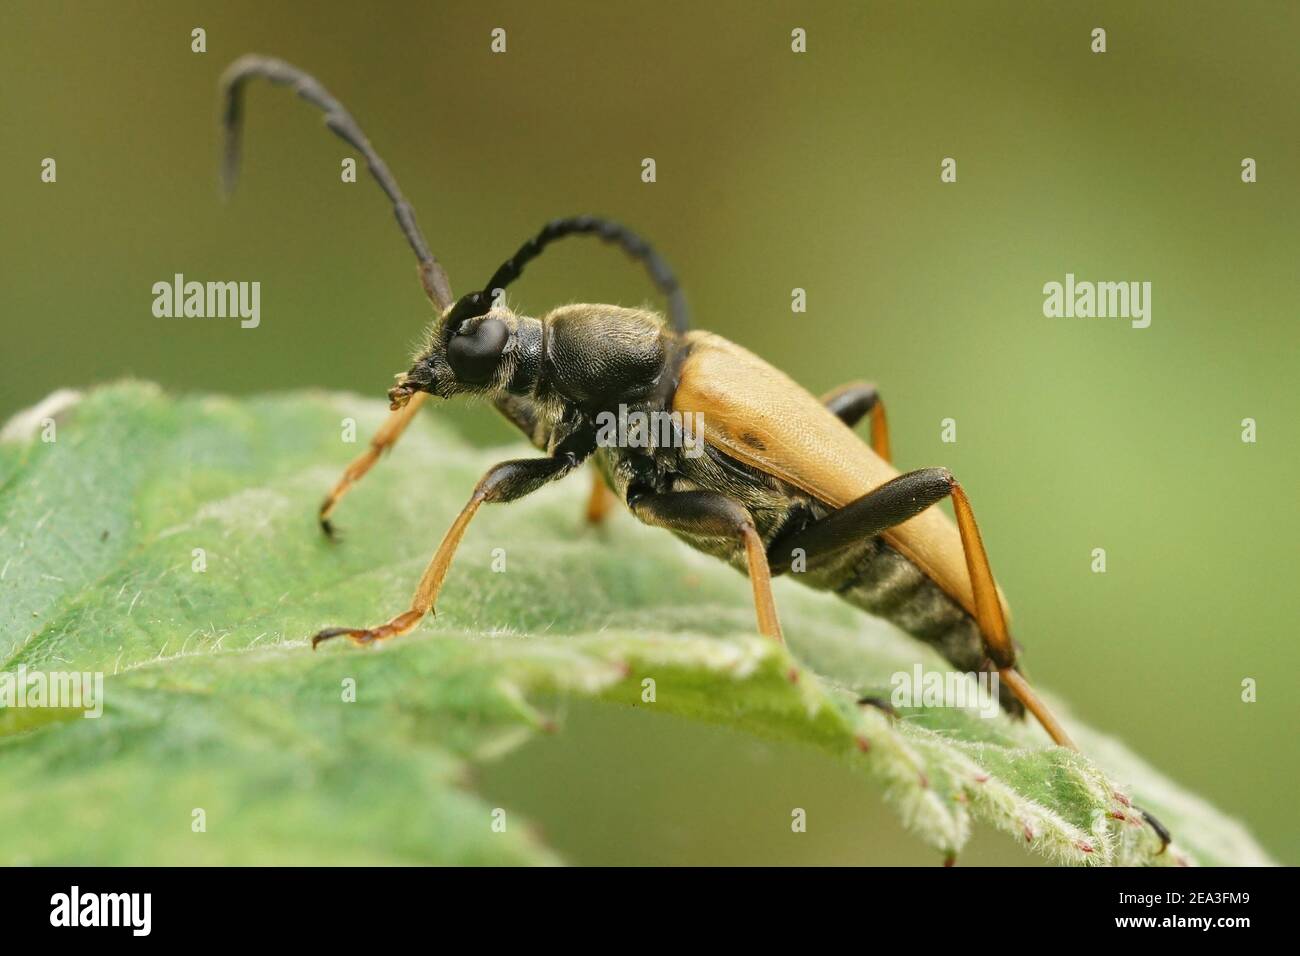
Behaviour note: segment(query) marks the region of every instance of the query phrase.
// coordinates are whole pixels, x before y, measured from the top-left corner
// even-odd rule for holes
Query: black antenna
[[[522,245],[516,253],[498,268],[482,292],[469,294],[461,298],[448,316],[445,326],[452,333],[464,320],[487,313],[495,290],[505,288],[520,277],[526,265],[541,254],[549,244],[565,237],[576,235],[595,235],[604,241],[617,243],[630,257],[643,263],[656,288],[667,298],[670,322],[675,331],[683,333],[689,329],[688,311],[684,294],[672,269],[647,241],[621,224],[594,216],[575,216],[551,221],[534,237]]]
[[[326,126],[362,154],[372,175],[393,204],[395,215],[401,229],[420,263],[421,282],[429,298],[441,313],[453,302],[449,280],[444,269],[431,252],[417,224],[414,209],[405,198],[388,168],[350,114],[314,77],[279,59],[251,54],[237,59],[223,74],[220,84],[225,107],[223,117],[225,136],[222,170],[223,189],[227,196],[232,192],[237,181],[240,155],[243,85],[249,78],[262,77],[277,85],[291,85],[301,98],[324,112]]]

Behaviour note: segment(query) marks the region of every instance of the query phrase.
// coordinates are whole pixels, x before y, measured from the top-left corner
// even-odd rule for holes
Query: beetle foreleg
[[[745,547],[748,571],[752,585],[759,632],[780,642],[783,640],[771,587],[771,577],[765,548],[751,515],[741,504],[722,494],[709,491],[683,491],[629,496],[629,506],[638,519],[647,524],[689,534],[733,539],[741,541]]]
[[[820,401],[849,427],[854,428],[868,412],[871,416],[871,443],[874,452],[887,462],[892,461],[889,435],[885,407],[876,387],[868,383],[854,382],[839,387],[824,395]]]
[[[322,641],[345,635],[358,644],[366,644],[403,634],[413,629],[426,614],[432,611],[455,554],[472,518],[483,503],[514,501],[569,473],[584,459],[574,450],[561,447],[554,457],[512,460],[494,466],[479,482],[469,500],[450,527],[420,580],[409,609],[376,628],[329,628],[321,630],[312,639],[313,649]]]
[[[414,392],[403,406],[392,410],[380,428],[371,439],[367,450],[352,461],[326,497],[319,510],[319,525],[327,536],[334,537],[336,532],[330,517],[342,498],[375,464],[386,451],[395,445],[430,393]],[[545,451],[545,442],[536,432],[536,414],[530,403],[523,399],[508,395],[495,399],[494,404],[498,411],[541,450]]]
[[[368,448],[351,462],[326,497],[319,509],[319,522],[322,530],[327,536],[334,537],[335,529],[329,518],[339,502],[352,486],[366,474],[386,451],[396,443],[429,394],[424,392],[415,392],[405,405],[392,411],[379,429],[371,439]]]

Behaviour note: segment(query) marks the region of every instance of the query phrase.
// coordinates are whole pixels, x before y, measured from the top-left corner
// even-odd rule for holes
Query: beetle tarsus
[[[313,651],[317,648],[319,644],[327,640],[340,636],[346,635],[351,637],[363,632],[353,629],[336,627],[323,629],[313,636],[311,640],[311,644]]]
[[[340,636],[348,636],[355,644],[366,645],[405,634],[416,627],[426,614],[434,614],[432,600],[428,603],[412,608],[397,615],[387,622],[376,627],[364,629],[335,627],[323,629],[313,636],[311,643],[314,650],[321,642]]]
[[[336,542],[340,539],[338,530],[331,520],[330,516],[337,499],[334,495],[329,495],[322,504],[318,512],[318,523],[321,530],[327,539]]]
[[[1157,855],[1164,853],[1172,841],[1172,837],[1170,832],[1159,819],[1144,809],[1139,807],[1137,808],[1141,813],[1143,818],[1161,840],[1161,848]]]
[[[897,719],[901,716],[895,707],[887,700],[881,697],[869,696],[863,696],[858,698],[857,703],[860,706],[869,706],[881,711],[891,718]]]
[[[393,387],[388,392],[388,397],[390,401],[390,410],[396,411],[406,406],[417,389],[407,384],[402,384]]]

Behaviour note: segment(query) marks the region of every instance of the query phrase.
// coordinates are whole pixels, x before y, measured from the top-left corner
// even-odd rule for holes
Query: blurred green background
[[[949,465],[970,491],[1035,680],[1069,700],[1080,717],[1119,736],[1180,782],[1244,819],[1280,860],[1300,862],[1296,822],[1300,589],[1296,588],[1297,222],[1300,218],[1300,7],[1293,3],[1207,3],[531,3],[95,4],[7,0],[0,8],[0,218],[0,418],[56,389],[139,375],[174,389],[242,393],[323,385],[381,396],[429,318],[410,255],[373,183],[341,184],[340,159],[351,154],[305,105],[263,83],[249,88],[243,182],[228,205],[217,196],[216,77],[243,52],[270,52],[314,72],[354,113],[398,178],[459,292],[476,285],[547,218],[584,211],[612,215],[650,237],[680,272],[698,322],[774,360],[816,393],[855,377],[877,381],[888,401],[898,465]],[[821,756],[647,715],[578,707],[566,732],[480,771],[481,786],[529,814],[569,859],[602,862],[932,862],[859,781]],[[531,268],[511,299],[535,315],[565,301],[653,302],[642,277],[610,249],[575,241]],[[261,325],[153,318],[151,285],[173,276],[262,282]],[[1153,282],[1153,324],[1042,317],[1043,283],[1078,278]],[[441,410],[481,442],[513,440],[512,432],[482,408]],[[981,833],[964,862],[1025,862],[1010,842]],[[817,825],[799,839],[788,832],[792,782]],[[957,159],[958,183],[940,184],[939,161]],[[807,289],[808,313],[790,313],[791,288]],[[1090,53],[1090,30],[1107,29],[1108,53]],[[1240,182],[1242,157],[1258,160],[1258,183]],[[489,52],[492,28],[506,28],[508,53]],[[807,29],[808,53],[790,52],[792,28]],[[57,159],[58,183],[40,182],[42,158]],[[1242,418],[1258,420],[1258,443],[1240,441]],[[1245,677],[1259,681],[1258,703],[1239,700]],[[1090,572],[1094,547],[1107,549],[1108,573]],[[207,53],[190,52],[192,28],[207,30]],[[642,158],[656,159],[658,182],[641,183]],[[940,441],[940,421],[957,420],[958,442]]]

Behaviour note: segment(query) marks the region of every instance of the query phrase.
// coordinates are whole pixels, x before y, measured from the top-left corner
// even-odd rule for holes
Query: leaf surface
[[[1240,824],[1173,784],[1118,743],[1064,717],[1087,758],[1052,747],[1038,727],[949,706],[907,709],[898,720],[856,702],[863,694],[887,697],[896,672],[945,666],[934,653],[893,628],[785,578],[776,583],[789,649],[756,636],[746,581],[732,570],[621,514],[597,530],[581,521],[587,483],[573,478],[508,507],[482,508],[457,558],[437,609],[414,633],[368,652],[337,643],[312,654],[304,638],[324,625],[371,625],[404,608],[424,564],[479,476],[493,463],[527,451],[475,448],[426,415],[339,509],[346,540],[332,545],[319,534],[313,516],[321,495],[360,446],[340,440],[349,418],[362,442],[386,414],[383,404],[338,394],[296,393],[246,399],[168,396],[149,384],[125,383],[52,400],[8,423],[0,440],[0,669],[16,687],[20,675],[102,671],[104,715],[11,705],[0,710],[0,862],[105,864],[416,863],[497,864],[561,862],[524,820],[501,819],[468,785],[468,767],[503,755],[534,733],[553,732],[564,698],[588,696],[610,706],[643,706],[643,680],[654,678],[656,710],[822,749],[881,786],[906,825],[926,844],[955,855],[980,820],[1055,861],[1083,864],[1255,864],[1271,862]],[[1177,840],[1164,854],[1132,802],[1160,816]]]

